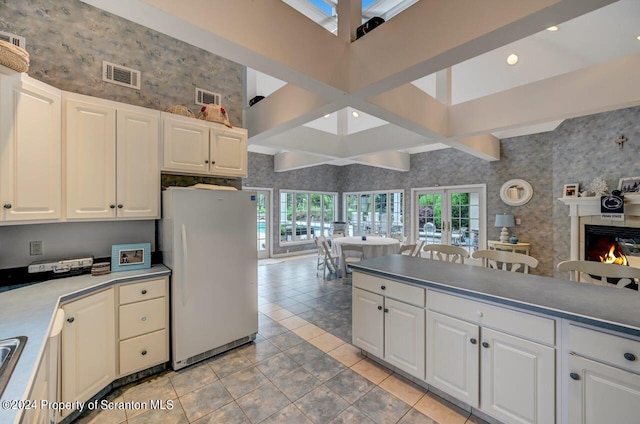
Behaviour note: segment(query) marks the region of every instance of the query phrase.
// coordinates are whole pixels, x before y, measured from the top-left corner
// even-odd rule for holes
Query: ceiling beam
[[[351,159],[355,162],[371,166],[404,172],[408,172],[410,169],[410,156],[408,153],[396,151],[389,151],[385,152],[381,152],[358,157]]]
[[[274,172],[281,172],[288,171],[321,165],[328,162],[327,158],[307,153],[286,151],[277,153],[274,157]]]

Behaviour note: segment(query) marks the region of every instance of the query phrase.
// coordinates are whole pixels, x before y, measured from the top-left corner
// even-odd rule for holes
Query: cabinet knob
[[[482,311],[477,311],[477,316],[479,317],[483,317],[484,315]]]
[[[205,164],[208,164],[210,162],[207,160],[205,160]]]
[[[145,316],[141,317],[141,321],[144,322],[148,321],[147,320],[147,318],[148,317]]]
[[[122,204],[118,204],[117,206],[120,210],[121,208],[122,210],[123,206]]]
[[[70,317],[66,320],[70,323],[72,323],[76,320],[75,319],[74,317]]]
[[[577,373],[573,372],[571,373],[570,374],[570,378],[576,381],[580,380],[580,375]]]
[[[624,358],[629,361],[636,361],[636,359],[637,359],[635,355],[631,353],[624,353]]]
[[[112,204],[108,206],[112,209],[116,208],[115,207],[115,206],[116,205]]]
[[[145,289],[141,290],[141,294],[144,295],[148,294],[147,293],[147,291],[148,290]]]
[[[476,343],[477,345],[477,340],[475,338],[471,338],[470,341],[470,343],[475,345]]]
[[[384,312],[387,313],[389,312],[389,309],[388,308],[384,308]]]
[[[485,342],[482,342],[482,346],[485,348],[489,348],[489,343]]]
[[[12,208],[12,204],[8,203],[6,204],[4,204],[4,208],[6,209],[10,209]]]
[[[378,310],[382,310],[382,306],[378,306],[377,308]]]
[[[147,350],[143,350],[141,353],[142,356],[145,356],[147,354]]]
[[[381,290],[386,290],[386,286],[382,285],[381,288]]]

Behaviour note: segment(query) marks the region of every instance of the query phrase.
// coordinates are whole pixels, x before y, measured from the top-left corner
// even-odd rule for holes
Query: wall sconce
[[[620,135],[614,142],[618,144],[620,149],[624,149],[623,148],[624,143],[628,141],[628,140],[624,135]]]

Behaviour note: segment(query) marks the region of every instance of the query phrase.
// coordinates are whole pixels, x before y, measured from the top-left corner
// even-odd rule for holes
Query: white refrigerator
[[[163,262],[172,270],[171,283],[171,320],[172,368],[177,370],[255,339],[258,329],[257,289],[256,198],[255,192],[172,187],[162,192],[162,217],[159,227],[159,245],[163,255]]]

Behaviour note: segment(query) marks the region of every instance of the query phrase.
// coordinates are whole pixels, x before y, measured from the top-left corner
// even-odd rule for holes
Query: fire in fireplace
[[[632,259],[636,264],[640,261],[640,228],[608,226],[592,225],[585,225],[585,249],[584,256],[585,260],[616,264],[624,266],[629,266]],[[607,282],[615,284],[618,280],[609,278]]]

